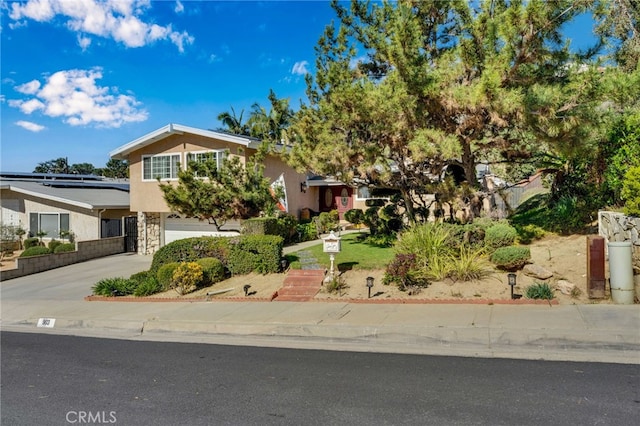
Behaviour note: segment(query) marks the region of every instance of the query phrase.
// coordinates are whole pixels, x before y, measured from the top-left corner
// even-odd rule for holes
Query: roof
[[[213,139],[220,140],[240,145],[251,148],[258,148],[260,141],[251,137],[239,135],[235,135],[223,132],[202,129],[171,123],[165,126],[160,128],[117,148],[109,153],[111,158],[120,159],[127,159],[128,155],[135,151],[173,135],[180,135],[186,133],[197,135]]]
[[[97,209],[129,209],[130,205],[129,196],[129,183],[117,182],[106,182],[94,181],[87,183],[75,181],[28,180],[4,179],[0,180],[0,189],[6,189],[15,192],[92,210]]]

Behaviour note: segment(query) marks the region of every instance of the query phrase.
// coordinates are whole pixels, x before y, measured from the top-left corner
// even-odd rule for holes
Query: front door
[[[321,212],[327,212],[333,210],[337,210],[339,214],[340,219],[343,219],[344,213],[353,208],[353,189],[347,186],[334,186],[330,187],[325,187],[320,191],[321,197],[320,202]]]
[[[137,217],[135,216],[124,217],[125,247],[125,252],[137,252],[137,242],[138,238],[137,225]]]

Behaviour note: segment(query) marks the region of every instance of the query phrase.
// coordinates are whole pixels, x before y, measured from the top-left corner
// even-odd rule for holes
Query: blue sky
[[[325,27],[336,16],[327,1],[230,1],[64,0],[30,0],[21,2],[1,2],[1,21],[0,170],[30,172],[38,163],[65,156],[70,164],[88,162],[97,167],[103,167],[111,150],[169,123],[177,123],[200,128],[218,128],[217,115],[234,107],[237,113],[244,108],[246,117],[255,101],[268,108],[267,94],[272,88],[279,97],[289,97],[294,107],[304,98],[304,74],[312,71],[315,58],[314,48]],[[578,46],[591,32],[591,21],[586,18],[567,31]]]

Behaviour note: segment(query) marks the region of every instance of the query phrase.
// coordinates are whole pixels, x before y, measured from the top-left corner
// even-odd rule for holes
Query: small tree
[[[276,202],[270,191],[270,182],[263,174],[264,167],[262,161],[266,155],[264,151],[260,151],[247,161],[246,166],[241,163],[239,157],[235,156],[225,158],[220,168],[212,158],[201,162],[193,161],[189,163],[186,170],[181,170],[178,174],[179,181],[177,186],[167,183],[159,183],[168,206],[176,212],[208,221],[220,229],[228,220],[243,219],[254,217],[265,211],[274,211]],[[275,198],[280,198],[281,194],[276,190]]]

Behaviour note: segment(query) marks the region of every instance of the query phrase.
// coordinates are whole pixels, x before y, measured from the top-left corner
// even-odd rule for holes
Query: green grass
[[[373,269],[384,269],[389,262],[393,259],[394,252],[392,247],[384,248],[370,245],[361,241],[366,234],[353,233],[342,236],[341,241],[341,252],[335,255],[335,266],[342,271],[352,269],[372,270]],[[321,241],[316,245],[312,246],[305,250],[311,252],[312,256],[316,258],[319,264],[329,269],[330,265],[329,254],[323,252],[323,245]],[[298,253],[294,252],[286,258],[293,260],[299,257]]]

